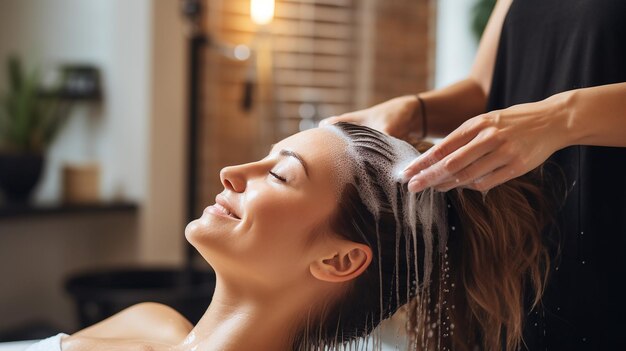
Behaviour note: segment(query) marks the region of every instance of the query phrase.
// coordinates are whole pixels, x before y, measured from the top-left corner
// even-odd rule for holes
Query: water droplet
[[[453,283],[451,283],[451,287],[455,287],[455,284]]]
[[[455,326],[452,322],[452,324],[450,324],[450,328],[453,329],[455,328]]]
[[[449,204],[446,206],[449,208],[451,208],[451,205]]]
[[[584,235],[584,232],[582,231],[581,230],[580,235]]]
[[[558,271],[559,270],[559,266],[556,266],[555,270]]]
[[[454,231],[455,231],[456,227],[455,229],[455,226],[451,226],[451,230]]]
[[[583,342],[586,342],[587,339],[584,337],[582,339]]]
[[[534,326],[537,327],[538,325],[537,321],[536,323],[535,321]]]
[[[560,311],[561,308],[559,307],[557,307],[557,311]]]
[[[486,200],[487,195],[488,193],[488,189],[487,191],[483,191],[481,192],[482,194],[483,202],[487,201]]]
[[[432,332],[434,331],[430,330],[427,332],[427,337],[430,338],[432,338],[434,333]]]
[[[584,265],[585,263],[586,265],[586,261],[583,260],[581,263]]]

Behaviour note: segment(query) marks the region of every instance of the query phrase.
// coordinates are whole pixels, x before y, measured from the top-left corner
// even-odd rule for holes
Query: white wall
[[[150,33],[150,2],[146,0],[57,0],[53,1],[35,0],[2,0],[0,4],[0,58],[4,59],[10,53],[17,53],[26,60],[30,67],[39,66],[46,72],[61,64],[72,63],[87,63],[96,65],[101,69],[103,78],[104,102],[101,109],[83,105],[76,108],[68,124],[49,151],[43,180],[36,195],[37,199],[46,201],[59,199],[60,193],[60,168],[64,162],[76,162],[95,161],[101,165],[101,192],[105,200],[121,195],[130,200],[141,201],[145,195],[145,180],[147,165],[147,132],[149,105]],[[0,87],[5,88],[4,62],[1,62]]]
[[[476,51],[477,44],[471,32],[470,22],[471,9],[476,0],[438,0],[437,5],[436,52],[435,87],[440,88],[461,79],[465,78],[470,71]]]

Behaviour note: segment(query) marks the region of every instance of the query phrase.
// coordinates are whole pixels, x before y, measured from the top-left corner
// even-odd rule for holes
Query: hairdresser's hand
[[[332,124],[341,121],[364,125],[413,144],[421,138],[422,133],[419,112],[419,102],[415,95],[407,95],[392,99],[369,108],[361,110],[327,118],[320,122],[320,126],[327,124]]]
[[[410,181],[408,185],[410,191],[417,192],[429,187],[442,191],[447,191],[458,186],[481,191],[486,191],[513,178],[523,175],[541,164],[554,152],[569,145],[568,130],[568,112],[565,102],[566,98],[560,94],[539,102],[516,105],[503,110],[494,111],[469,119],[438,144],[412,162],[405,170],[404,178]]]

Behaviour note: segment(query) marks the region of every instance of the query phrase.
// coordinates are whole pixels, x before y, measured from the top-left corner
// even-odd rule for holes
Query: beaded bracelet
[[[424,101],[419,95],[420,94],[416,94],[416,97],[420,105],[421,114],[422,118],[422,134],[421,139],[424,139],[427,135],[427,124],[426,107]]]

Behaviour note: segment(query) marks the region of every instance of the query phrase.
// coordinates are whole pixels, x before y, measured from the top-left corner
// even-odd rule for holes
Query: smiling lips
[[[221,198],[219,194],[216,198],[216,202],[214,205],[207,207],[206,211],[217,215],[226,216],[235,219],[240,220],[240,217],[235,214],[231,209],[230,205],[222,198]]]

